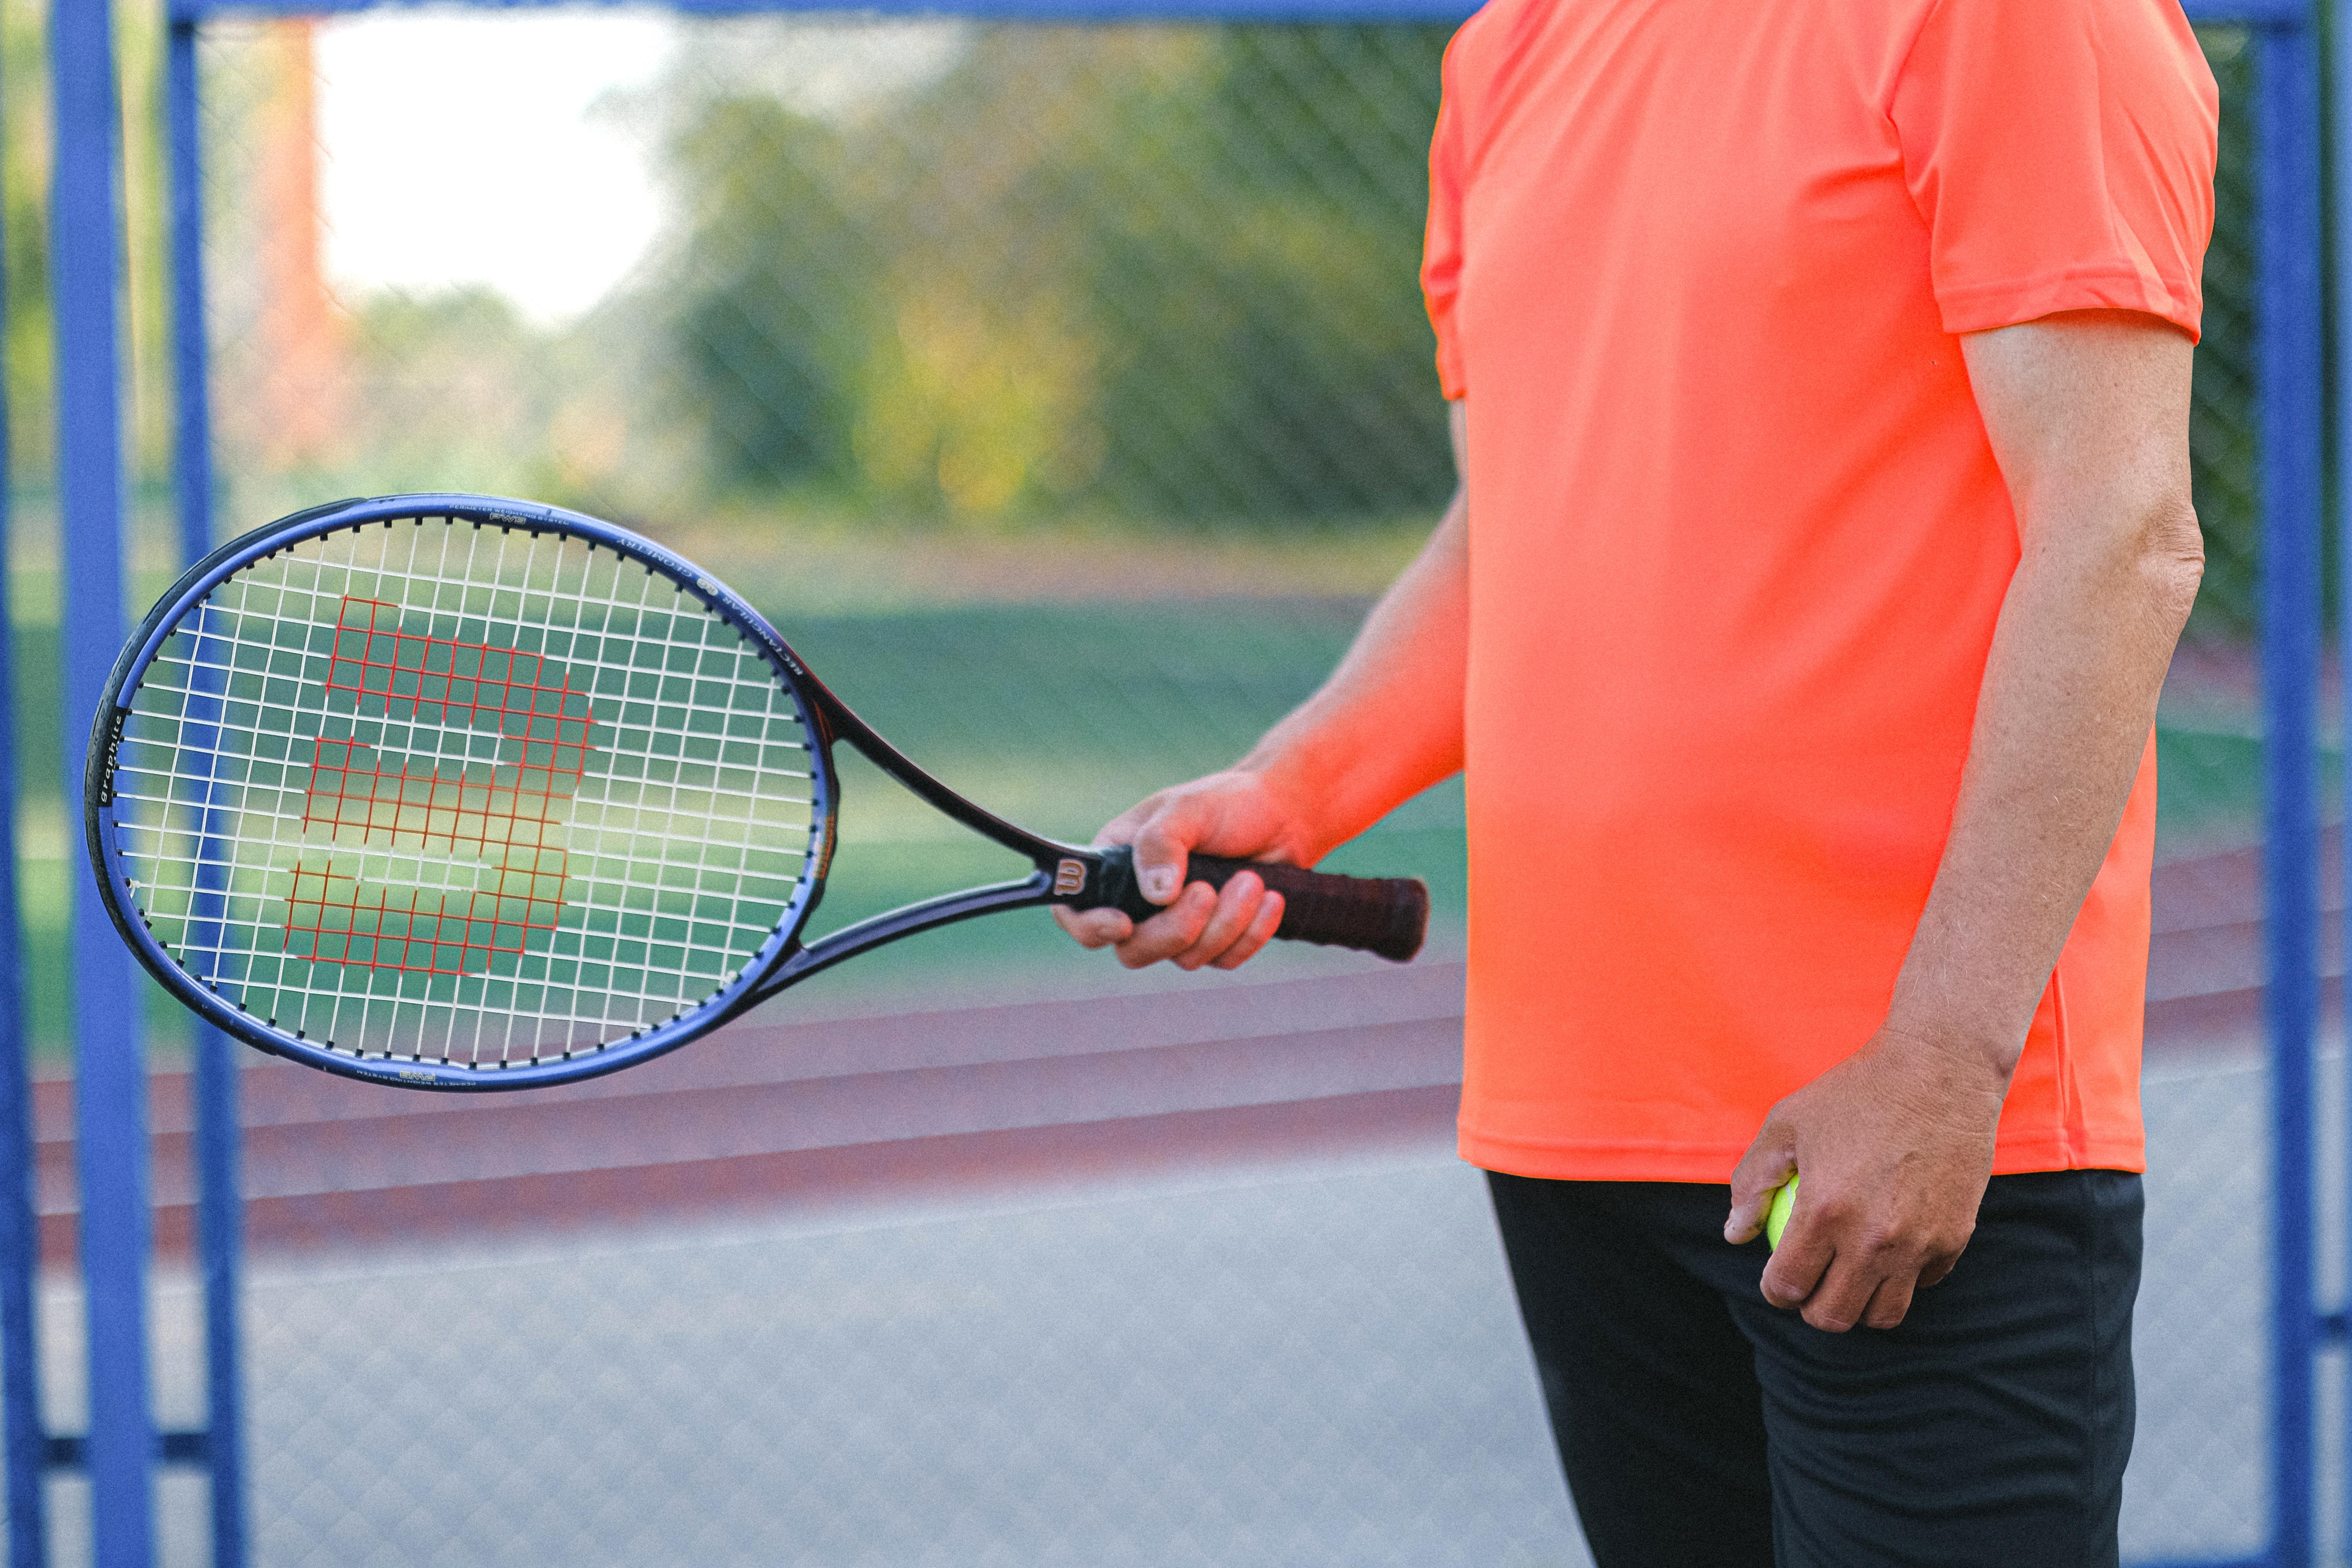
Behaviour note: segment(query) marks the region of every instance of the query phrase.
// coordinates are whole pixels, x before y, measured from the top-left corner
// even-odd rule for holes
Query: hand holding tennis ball
[[[1767,1303],[1796,1311],[1813,1328],[1838,1333],[1858,1326],[1889,1330],[1906,1320],[1915,1293],[1947,1276],[1965,1250],[1990,1173],[2009,1064],[1961,1045],[1883,1028],[1867,1045],[1778,1101],[1732,1174],[1724,1239],[1736,1246],[1777,1230],[1777,1242],[1757,1287]],[[1802,1165],[1805,1197],[1798,1204],[1793,1178]]]
[[[1764,1234],[1769,1247],[1777,1249],[1791,1213],[1800,1178],[1792,1174],[1790,1179],[1774,1192],[1767,1211],[1764,1225]]]

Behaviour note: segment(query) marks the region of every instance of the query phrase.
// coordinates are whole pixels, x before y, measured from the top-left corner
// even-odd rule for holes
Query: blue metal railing
[[[58,483],[63,550],[66,735],[84,733],[125,631],[121,532],[124,496],[121,380],[121,192],[111,21],[107,0],[56,0],[51,25],[53,102],[57,121],[51,211],[51,279],[58,367]],[[146,1268],[151,1234],[145,1071],[137,1009],[124,1001],[142,995],[131,963],[81,869],[68,873],[75,890],[71,931],[81,1245],[87,1301],[89,1428],[86,1452],[98,1568],[143,1568],[152,1558],[152,1467],[156,1454],[147,1369]],[[81,756],[68,745],[64,800],[79,801]]]
[[[2264,533],[2262,579],[2269,1020],[2273,1137],[2271,1518],[2268,1560],[2281,1566],[2310,1563],[2315,1546],[2315,1385],[2319,1330],[2315,1295],[2314,1106],[2319,941],[2316,736],[2323,469],[2320,243],[2320,142],[2317,49],[2312,27],[2299,24],[2265,28],[2258,54],[2259,350]]]
[[[2300,0],[2192,0],[2191,18],[2258,29],[2263,658],[2274,1178],[2270,1541],[2257,1563],[2296,1568],[2312,1561],[2316,1485],[2314,1384],[2321,1342],[2344,1318],[2318,1312],[2315,1296],[2315,1051],[2319,1015],[2316,729],[2322,494],[2319,59],[2312,14]],[[88,1295],[91,1426],[87,1440],[50,1439],[40,1430],[30,1304],[37,1243],[30,1198],[31,1137],[14,919],[13,763],[0,725],[0,1343],[11,1568],[44,1563],[40,1476],[45,1464],[82,1462],[89,1468],[100,1568],[142,1568],[152,1560],[152,1468],[160,1458],[205,1464],[213,1475],[215,1564],[233,1568],[245,1557],[236,1300],[239,1220],[235,1064],[219,1036],[201,1031],[194,1057],[200,1241],[207,1324],[208,1432],[157,1439],[148,1403],[144,1296],[149,1242],[145,1079],[134,1007],[77,1006],[82,1256]],[[66,549],[67,734],[83,733],[122,633],[119,153],[108,0],[57,0],[51,31],[55,114],[52,274],[58,337],[60,489]],[[369,8],[380,0],[171,0],[165,98],[170,143],[178,504],[184,550],[193,557],[210,545],[212,497],[205,374],[196,32],[213,16],[317,15]],[[880,0],[859,10],[1032,20],[1452,21],[1474,7],[1454,0]],[[137,995],[130,961],[87,889],[76,885],[74,994],[83,999]],[[702,16],[835,7],[745,0],[672,0],[672,9]],[[2337,202],[2339,298],[2352,286],[2352,215]],[[2352,174],[2352,109],[2337,93],[2337,178]],[[2338,81],[2352,81],[2352,41],[2337,31]],[[0,595],[0,693],[5,692],[7,626]],[[2337,355],[2347,405],[2352,407],[2352,352]],[[68,757],[68,801],[79,799],[79,750]],[[508,10],[562,0],[469,0]],[[2352,476],[2352,437],[2338,430],[2343,475]]]
[[[212,1485],[211,1560],[215,1568],[239,1568],[246,1562],[241,1371],[238,1341],[237,1289],[243,1226],[240,1197],[238,1083],[233,1046],[218,1030],[200,1022],[194,1026],[194,1099],[197,1196],[196,1237],[205,1305],[207,1461]],[[169,144],[175,427],[175,494],[183,559],[192,563],[211,550],[213,494],[203,257],[202,169],[195,26],[175,22],[169,30],[166,61],[166,127]]]

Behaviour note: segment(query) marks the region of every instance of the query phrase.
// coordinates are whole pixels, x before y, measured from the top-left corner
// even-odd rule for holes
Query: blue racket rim
[[[818,902],[837,833],[838,791],[819,708],[809,693],[814,679],[772,626],[733,590],[688,560],[627,529],[569,509],[516,499],[461,492],[418,492],[348,500],[289,514],[230,541],[189,569],[148,614],[112,670],[93,723],[84,773],[85,838],[104,907],[142,964],[178,999],[227,1035],[267,1052],[344,1077],[402,1087],[463,1091],[506,1090],[572,1082],[625,1068],[676,1049],[722,1025],[753,1001],[765,978],[798,948],[800,933]],[[128,710],[122,703],[189,614],[236,574],[304,541],[404,519],[435,518],[530,532],[551,531],[601,547],[657,572],[746,638],[763,656],[798,708],[807,735],[813,845],[782,920],[733,977],[684,1013],[612,1042],[529,1060],[470,1064],[334,1049],[257,1016],[224,996],[175,958],[125,895],[132,882],[120,845],[121,825],[109,788]]]

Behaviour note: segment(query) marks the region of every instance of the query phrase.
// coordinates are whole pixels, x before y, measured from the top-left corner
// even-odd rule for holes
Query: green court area
[[[1085,842],[1103,821],[1157,786],[1227,763],[1318,681],[1343,650],[1364,607],[1360,598],[964,606],[829,616],[776,614],[788,637],[847,701],[922,765],[991,810],[1036,830]],[[1122,984],[1125,977],[1107,955],[1078,952],[1039,913],[1015,913],[918,936],[818,979],[779,1008],[950,1004]],[[37,1047],[56,1054],[66,1038],[66,856],[80,856],[79,804],[65,809],[55,626],[36,612],[16,636],[29,1009]],[[938,815],[843,748],[842,843],[815,926],[824,931],[936,892],[1025,873],[1026,865]],[[1335,868],[1426,877],[1435,892],[1439,931],[1459,928],[1464,892],[1458,786],[1444,786],[1333,859]],[[157,994],[149,1006],[156,1043],[168,1047],[185,1035],[180,1009]]]
[[[2259,836],[2263,788],[2262,745],[2250,715],[2242,726],[2208,728],[2160,724],[2158,731],[2158,859],[2242,846]],[[2320,753],[2320,792],[2325,819],[2337,819],[2342,797],[2342,752],[2336,745],[2326,745]]]
[[[1078,841],[1151,789],[1226,763],[1318,682],[1344,649],[1366,605],[1357,595],[968,605],[795,615],[787,604],[763,604],[819,674],[895,743],[960,792],[1025,826]],[[844,966],[772,1005],[774,1016],[1076,994],[1176,980],[1129,978],[1106,955],[1079,952],[1039,913],[1013,913],[924,934]],[[35,1038],[45,1054],[62,1050],[66,1037],[65,856],[80,854],[79,802],[65,805],[53,625],[36,613],[16,637],[29,994]],[[841,847],[815,927],[824,931],[933,893],[1024,873],[1024,864],[941,817],[845,750]],[[2244,842],[2253,835],[2260,807],[2259,742],[2227,726],[2161,731],[2162,830],[2168,854]],[[1410,804],[1328,862],[1332,869],[1426,878],[1434,894],[1433,952],[1458,951],[1465,884],[1460,786],[1454,782]],[[150,1006],[157,1044],[169,1047],[185,1032],[178,1008],[156,995]],[[1283,952],[1265,968],[1272,973],[1334,961],[1328,953]]]
[[[966,796],[1031,829],[1084,843],[1108,818],[1156,788],[1231,763],[1270,723],[1308,693],[1341,655],[1366,606],[1355,598],[970,606],[887,615],[785,620],[785,634],[843,699],[902,750]],[[940,817],[845,750],[841,847],[816,924],[826,930],[934,891],[1025,873],[1026,864]],[[1078,952],[1041,916],[1012,914],[919,936],[812,983],[810,993],[913,987],[956,995],[997,997],[1010,979],[1022,985],[1094,988],[1121,978],[1106,955]],[[1445,784],[1407,805],[1326,863],[1333,870],[1423,877],[1433,888],[1437,945],[1456,946],[1465,892],[1459,784]]]

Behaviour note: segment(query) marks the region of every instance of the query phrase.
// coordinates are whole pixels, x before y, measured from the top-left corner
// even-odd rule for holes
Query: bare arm
[[[2159,686],[2201,575],[2201,545],[2189,498],[2187,429],[2191,347],[2172,327],[2132,312],[2088,312],[1969,336],[1962,343],[1976,397],[2019,519],[2021,557],[1996,626],[1950,837],[1880,1032],[1858,1052],[1778,1105],[1735,1173],[1727,1237],[1741,1242],[1756,1235],[1770,1189],[1799,1170],[1804,1177],[1790,1226],[1763,1278],[1764,1295],[1821,1328],[1890,1327],[1906,1312],[1915,1287],[1941,1279],[1965,1247],[1990,1173],[2000,1109],[2041,994],[2116,827],[2152,723]]]
[[[1058,921],[1087,947],[1113,946],[1132,968],[1167,958],[1188,969],[1209,963],[1234,967],[1262,948],[1280,921],[1282,900],[1246,872],[1229,880],[1221,894],[1201,883],[1180,889],[1182,864],[1189,850],[1310,866],[1408,797],[1461,768],[1467,639],[1467,521],[1465,499],[1459,490],[1422,552],[1377,604],[1347,655],[1321,689],[1276,726],[1232,769],[1157,793],[1107,825],[1098,842],[1134,843],[1142,888],[1156,901],[1177,900],[1164,912],[1137,925],[1116,910],[1054,911]],[[1465,437],[1464,408],[1456,402],[1449,411],[1458,468]]]

